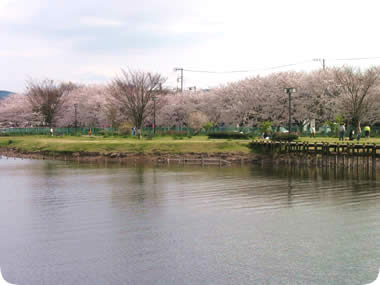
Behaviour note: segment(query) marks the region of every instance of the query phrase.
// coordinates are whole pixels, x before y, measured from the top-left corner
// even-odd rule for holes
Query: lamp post
[[[158,97],[154,96],[152,98],[154,105],[154,114],[153,129],[153,133],[155,136],[156,122],[156,102],[157,98]]]
[[[75,131],[77,134],[77,110],[78,104],[74,104],[75,112]]]
[[[156,131],[155,133],[156,127],[156,100],[159,98],[156,96],[162,94],[162,85],[161,81],[158,85],[158,92],[155,94],[153,94],[152,98],[154,105],[154,113],[153,130],[153,134],[155,135]]]
[[[296,88],[291,87],[289,88],[284,88],[284,92],[288,94],[289,98],[289,105],[288,109],[289,113],[288,130],[289,134],[291,131],[291,93],[296,93]]]

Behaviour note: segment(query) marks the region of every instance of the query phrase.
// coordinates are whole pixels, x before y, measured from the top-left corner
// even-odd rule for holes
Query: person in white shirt
[[[340,127],[340,135],[339,140],[340,140],[344,141],[345,129],[345,125],[343,122]]]

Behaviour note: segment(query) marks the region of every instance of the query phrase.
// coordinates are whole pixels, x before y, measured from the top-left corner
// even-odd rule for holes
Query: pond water
[[[331,170],[296,168],[247,166],[241,167],[206,167],[174,166],[166,167],[77,165],[56,161],[42,161],[1,158],[0,164],[0,265],[4,278],[14,284],[271,284],[367,284],[376,278],[380,265],[380,182],[370,175],[345,169]]]

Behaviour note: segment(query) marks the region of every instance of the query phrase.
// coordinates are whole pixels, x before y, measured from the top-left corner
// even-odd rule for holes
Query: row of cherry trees
[[[224,123],[228,125],[255,126],[262,121],[269,121],[278,126],[287,124],[289,114],[288,97],[283,88],[290,87],[296,88],[297,92],[292,94],[292,123],[300,127],[314,119],[318,127],[329,121],[335,121],[337,116],[343,116],[348,124],[357,127],[359,122],[370,124],[380,123],[380,69],[372,68],[362,72],[358,69],[348,68],[322,70],[309,73],[303,72],[288,72],[274,73],[264,77],[253,77],[215,89],[210,92],[202,93],[180,93],[170,97],[167,104],[162,107],[160,114],[160,121],[163,125],[184,124],[189,113],[198,110],[207,115],[209,120],[216,124]]]
[[[176,93],[170,92],[162,88],[165,78],[158,74],[129,71],[123,71],[121,76],[106,85],[84,85],[69,83],[56,83],[50,80],[28,82],[25,93],[12,95],[0,102],[0,124],[4,127],[31,127],[44,126],[73,127],[76,119],[79,126],[117,127],[120,123],[128,121],[138,128],[153,124],[153,108],[155,104],[157,126],[190,126],[194,123],[212,122],[217,125],[254,126],[263,121],[271,121],[275,125],[286,125],[288,118],[288,96],[284,92],[285,87],[295,87],[298,91],[292,94],[292,123],[300,127],[314,118],[318,127],[328,121],[334,121],[337,115],[343,115],[348,123],[356,127],[359,122],[370,124],[380,123],[380,69],[374,68],[363,71],[349,67],[345,68],[321,70],[309,73],[303,72],[283,72],[249,78],[208,91]]]

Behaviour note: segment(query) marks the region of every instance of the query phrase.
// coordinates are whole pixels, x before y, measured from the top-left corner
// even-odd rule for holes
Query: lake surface
[[[6,280],[19,285],[28,284],[367,284],[376,278],[380,265],[380,175],[377,180],[363,173],[351,172],[347,170],[331,170],[295,168],[263,168],[257,166],[210,168],[174,166],[166,167],[77,165],[54,161],[40,161],[2,158],[0,164],[0,266]]]

